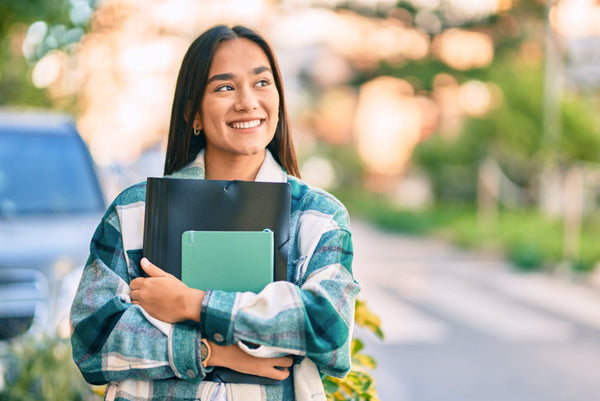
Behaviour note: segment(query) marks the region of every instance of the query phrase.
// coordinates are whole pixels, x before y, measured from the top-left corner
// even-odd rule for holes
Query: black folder
[[[266,229],[273,231],[274,239],[274,281],[287,280],[287,263],[291,198],[291,189],[288,183],[207,180],[201,179],[184,179],[160,177],[149,177],[147,181],[143,247],[143,255],[153,263],[181,280],[181,248],[182,234],[186,231],[262,231]]]
[[[289,235],[289,224],[291,204],[291,189],[288,183],[249,182],[245,181],[228,181],[148,177],[147,181],[143,247],[143,255],[153,263],[181,280],[182,234],[187,231],[261,231],[268,229],[273,232],[274,242],[274,280],[279,281],[287,281],[287,263]],[[272,385],[280,384],[277,380],[242,373],[216,366],[205,380],[244,383]]]

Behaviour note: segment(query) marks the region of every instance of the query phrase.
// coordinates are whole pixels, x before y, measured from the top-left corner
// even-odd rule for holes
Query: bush
[[[6,351],[2,356],[3,368],[2,377],[3,387],[0,391],[0,401],[97,401],[101,399],[83,379],[81,374],[73,361],[70,342],[65,339],[28,335],[16,339],[9,343]]]
[[[369,372],[376,367],[376,362],[372,357],[360,353],[364,347],[363,343],[358,339],[353,339],[351,347],[352,368],[348,375],[344,378],[336,378],[329,376],[325,376],[323,380],[326,396],[328,401],[379,401],[376,390],[374,380]],[[381,339],[383,339],[383,333],[380,327],[381,323],[379,317],[371,312],[363,301],[357,300],[355,310],[355,323],[360,326],[368,329]]]
[[[496,220],[487,225],[482,225],[478,218],[476,206],[439,204],[427,210],[415,210],[401,209],[382,198],[364,191],[339,191],[335,193],[347,206],[352,215],[363,218],[387,230],[416,235],[434,235],[448,240],[458,247],[475,248],[504,252],[505,257],[521,270],[552,270],[567,261],[575,273],[591,273],[600,262],[600,249],[597,245],[597,239],[600,235],[600,213],[593,213],[585,217],[580,234],[578,255],[572,255],[572,260],[564,260],[564,238],[563,223],[561,217],[552,217],[533,209],[522,209],[518,210],[500,209]]]
[[[544,260],[544,255],[538,243],[534,241],[525,241],[523,242],[518,242],[509,248],[508,255],[509,259],[517,266],[526,271],[539,269],[543,266]]]

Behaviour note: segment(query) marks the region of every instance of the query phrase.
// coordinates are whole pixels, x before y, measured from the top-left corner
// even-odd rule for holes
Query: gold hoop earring
[[[195,136],[198,136],[199,135],[201,130],[196,129],[196,127],[193,127],[193,132]]]

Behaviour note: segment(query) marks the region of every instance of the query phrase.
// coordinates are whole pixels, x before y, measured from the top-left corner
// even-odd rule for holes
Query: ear
[[[193,121],[193,127],[197,130],[201,130],[202,128],[202,124],[199,112],[197,112],[195,117]],[[189,120],[191,113],[191,103],[188,101],[185,106],[184,113],[184,118],[186,122],[189,122]]]
[[[193,127],[197,130],[202,130],[203,128],[202,122],[201,120],[200,113],[198,112],[195,117],[193,123]]]

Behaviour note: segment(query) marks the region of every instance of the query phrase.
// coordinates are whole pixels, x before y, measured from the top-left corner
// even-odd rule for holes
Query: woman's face
[[[194,123],[196,128],[204,131],[207,144],[207,153],[226,158],[242,156],[264,157],[265,149],[274,136],[278,121],[279,103],[279,95],[267,56],[258,45],[247,39],[240,38],[226,41],[220,44],[214,55],[200,111]]]

